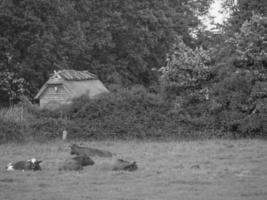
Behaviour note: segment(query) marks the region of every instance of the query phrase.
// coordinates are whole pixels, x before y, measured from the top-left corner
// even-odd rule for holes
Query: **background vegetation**
[[[0,113],[0,141],[21,140],[31,137],[43,139],[59,137],[64,129],[69,131],[70,137],[95,139],[114,138],[159,138],[174,137],[178,138],[243,137],[267,137],[267,51],[267,2],[262,0],[252,1],[240,0],[235,4],[229,0],[224,0],[224,8],[229,11],[229,19],[214,32],[208,31],[199,20],[199,16],[206,14],[211,1],[171,1],[146,0],[141,1],[109,0],[98,1],[90,0],[2,0],[0,5],[0,103],[3,108]],[[112,92],[96,100],[88,100],[83,97],[74,100],[72,106],[53,111],[41,110],[31,105],[32,98],[53,71],[65,68],[90,71],[97,74]]]

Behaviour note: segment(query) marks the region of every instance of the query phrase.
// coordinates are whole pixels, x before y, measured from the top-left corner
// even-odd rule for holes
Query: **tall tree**
[[[16,76],[20,77],[29,83],[32,97],[47,78],[49,74],[57,65],[62,63],[62,58],[59,47],[63,32],[72,22],[68,10],[68,6],[61,0],[10,0],[3,0],[0,4],[0,41],[3,45],[0,50],[1,59],[0,64],[1,70],[17,74]]]
[[[99,75],[104,81],[125,84],[138,83],[148,85],[153,78],[150,68],[159,68],[164,62],[165,56],[173,42],[176,34],[183,35],[186,43],[190,43],[191,39],[190,31],[199,24],[198,15],[204,13],[207,9],[210,1],[198,0],[184,0],[180,1],[168,0],[139,0],[133,1],[127,0],[7,0],[1,0],[0,5],[0,41],[1,45],[0,52],[0,64],[1,70],[16,74],[17,77],[22,78],[26,81],[31,92],[31,96],[35,95],[37,91],[47,79],[49,75],[54,69],[67,68],[82,70],[88,70]]]
[[[233,32],[238,32],[244,22],[252,17],[253,13],[262,15],[266,15],[267,11],[267,2],[264,0],[252,0],[254,1],[246,0],[236,0],[238,1],[230,0],[224,0],[224,9],[228,10],[230,14],[229,19],[227,22],[226,26]]]
[[[104,79],[110,81],[121,81],[125,83],[134,83],[149,84],[151,77],[150,68],[158,68],[163,64],[165,56],[174,40],[176,34],[183,35],[187,42],[190,42],[190,28],[196,27],[199,22],[197,15],[207,9],[208,5],[207,1],[179,1],[167,0],[163,1],[157,0],[139,0],[135,1],[125,0],[104,0],[100,1],[90,0],[79,0],[74,3],[74,7],[77,12],[77,18],[81,23],[81,27],[84,32],[89,51],[88,54],[78,58],[81,60],[86,60],[90,62],[89,69],[98,74]],[[200,2],[204,4],[196,4]],[[83,67],[88,69],[88,66]]]
[[[232,48],[232,55],[229,60],[219,66],[218,81],[214,86],[214,96],[220,108],[220,112],[215,112],[219,122],[230,130],[240,132],[247,135],[260,134],[266,134],[267,104],[267,48],[266,44],[267,26],[267,17],[254,14],[251,18],[243,23],[238,33],[235,34],[226,40],[227,46]]]
[[[201,47],[193,49],[186,45],[182,39],[182,37],[178,37],[175,43],[174,43],[172,51],[168,54],[166,66],[162,67],[160,70],[162,74],[160,78],[163,93],[167,100],[171,101],[174,106],[174,112],[178,112],[180,120],[187,123],[195,123],[199,117],[203,119],[203,121],[197,123],[207,124],[207,119],[203,117],[208,113],[208,102],[210,101],[211,89],[211,82],[213,78],[212,74],[212,70],[210,54],[212,54],[207,50],[205,50]]]

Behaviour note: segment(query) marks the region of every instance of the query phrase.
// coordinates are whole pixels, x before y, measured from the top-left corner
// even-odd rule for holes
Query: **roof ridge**
[[[98,77],[94,74],[90,72],[87,70],[80,70],[66,69],[62,69],[64,70],[59,70],[57,73],[65,79],[68,80],[77,80],[75,81],[84,80],[91,80],[98,79]]]

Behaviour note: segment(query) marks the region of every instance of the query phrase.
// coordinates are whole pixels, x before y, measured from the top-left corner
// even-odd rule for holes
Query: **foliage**
[[[266,136],[267,102],[267,64],[266,39],[267,32],[266,1],[260,0],[255,1],[239,0],[235,5],[233,0],[225,0],[225,8],[229,9],[230,15],[220,31],[214,33],[206,31],[200,25],[199,16],[206,13],[211,1],[197,0],[192,1],[128,0],[29,0],[25,1],[11,0],[2,0],[0,4],[0,106],[18,102],[22,94],[32,98],[53,70],[68,68],[79,70],[87,70],[98,75],[105,83],[109,83],[111,93],[104,95],[97,99],[78,98],[69,106],[53,111],[39,109],[32,106],[22,105],[24,118],[22,124],[15,114],[2,117],[8,112],[4,110],[0,111],[1,127],[5,133],[1,133],[2,140],[31,136],[35,137],[56,138],[66,129],[70,132],[70,138],[121,138],[198,137],[245,137]],[[203,130],[208,130],[203,135]],[[158,68],[161,74],[157,74]]]
[[[75,137],[77,134],[83,137],[104,138],[140,138],[146,138],[149,134],[152,137],[156,137],[157,132],[157,128],[160,129],[167,128],[167,124],[175,123],[171,121],[167,121],[168,107],[157,95],[149,93],[142,87],[133,87],[130,91],[123,89],[114,94],[107,94],[96,100],[89,100],[85,98],[80,98],[74,101],[73,105],[67,109],[65,113],[69,119],[74,121],[77,125],[73,127],[68,127]],[[162,135],[162,137],[167,137],[167,135]]]
[[[24,141],[25,137],[23,130],[19,124],[15,122],[11,121],[7,121],[0,118],[0,143],[4,143],[10,141],[15,141],[19,142]]]
[[[205,114],[198,117],[194,115],[189,116],[174,109],[173,104],[166,101],[158,94],[146,92],[146,89],[140,86],[136,86],[129,89],[118,89],[117,92],[106,94],[96,99],[89,99],[85,97],[77,98],[70,106],[64,107],[54,111],[42,110],[33,106],[24,107],[27,111],[28,117],[24,117],[25,121],[21,125],[11,119],[0,124],[0,129],[2,130],[3,142],[14,140],[21,137],[25,140],[29,140],[33,139],[42,142],[53,139],[61,138],[63,130],[68,130],[68,139],[87,139],[91,140],[114,139],[181,139],[228,138],[233,138],[233,134],[229,131],[225,132],[218,130],[214,130],[207,126],[203,127],[203,124],[208,123],[213,124],[218,121],[215,121],[206,114],[209,106],[206,100],[201,109],[198,103],[193,103],[198,97],[191,96],[190,103],[184,106],[191,114],[200,110]],[[228,117],[222,118],[230,113],[228,112],[222,112],[217,116],[223,119],[219,120],[227,125],[232,118]],[[234,134],[241,139],[245,135],[241,135]],[[224,119],[229,119],[229,121],[224,122]]]
[[[224,8],[225,10],[229,10],[230,14],[230,16],[226,24],[225,24],[227,32],[231,32],[228,34],[232,34],[238,32],[239,32],[240,29],[245,21],[250,20],[253,15],[253,13],[260,15],[266,15],[267,11],[267,2],[264,0],[256,0],[252,1],[248,0],[240,0],[236,1],[230,0],[224,0]]]
[[[259,15],[253,15],[249,21],[245,21],[239,31],[232,36],[224,40],[225,44],[220,43],[220,49],[211,49],[211,51],[207,51],[197,48],[193,50],[187,46],[180,40],[175,47],[168,59],[166,65],[161,70],[162,74],[161,81],[165,95],[173,101],[175,111],[179,113],[179,119],[190,126],[197,128],[205,127],[206,128],[220,129],[238,134],[244,137],[264,136],[266,133],[266,119],[267,85],[266,81],[267,77],[266,60],[266,36],[267,18]],[[217,63],[212,60],[216,59]]]
[[[233,46],[234,52],[230,63],[226,63],[230,66],[222,65],[219,70],[219,81],[213,86],[214,93],[214,97],[217,107],[217,111],[214,115],[217,117],[219,126],[222,126],[231,131],[234,131],[249,136],[266,134],[266,123],[267,109],[266,105],[267,99],[267,71],[266,58],[267,54],[266,37],[267,18],[259,15],[253,15],[249,21],[245,21],[240,29],[240,32],[227,40],[227,46]]]
[[[60,42],[58,40],[61,36],[63,26],[68,27],[69,19],[66,12],[68,6],[59,0],[54,1],[32,0],[23,1],[5,0],[0,2],[0,40],[4,45],[0,52],[2,58],[0,62],[1,70],[16,74],[19,81],[22,77],[28,83],[27,88],[30,92],[29,97],[33,97],[42,84],[46,81],[49,74],[52,70],[56,68],[55,65],[60,63],[60,48],[59,50]]]
[[[178,37],[172,51],[168,56],[166,66],[162,67],[160,70],[162,74],[161,77],[161,83],[163,91],[166,97],[172,101],[174,105],[174,109],[179,113],[179,117],[181,121],[188,122],[192,123],[196,125],[205,123],[207,119],[202,117],[205,115],[208,105],[207,101],[210,99],[210,94],[209,83],[212,78],[212,69],[209,65],[210,61],[210,53],[202,48],[192,49],[186,45],[184,43],[181,37]],[[201,123],[200,115],[203,119]]]
[[[61,119],[57,119],[49,117],[46,118],[38,119],[37,119],[30,122],[28,127],[29,135],[32,137],[40,140],[41,139],[49,140],[53,139],[60,138],[64,129],[65,125],[65,121]]]
[[[77,13],[77,19],[80,23],[80,26],[83,31],[86,44],[88,48],[88,53],[80,56],[75,61],[72,66],[76,68],[78,63],[79,68],[85,68],[100,75],[102,80],[114,83],[127,84],[142,84],[149,85],[155,78],[149,69],[156,67],[157,68],[162,64],[164,57],[170,46],[174,38],[174,34],[178,32],[190,41],[190,27],[196,27],[199,22],[195,11],[198,10],[204,12],[207,8],[210,1],[200,1],[204,3],[200,6],[198,1],[181,1],[177,2],[169,0],[163,2],[158,0],[152,1],[149,0],[145,1],[116,0],[92,1],[81,1],[75,1],[74,9]]]
[[[20,96],[28,94],[27,87],[27,82],[22,78],[20,78],[15,74],[11,72],[7,72],[3,71],[5,72],[0,72],[0,94],[1,98],[0,100],[0,104],[5,105],[18,102]]]
[[[11,106],[7,108],[1,108],[0,113],[0,119],[3,120],[8,121],[12,121],[19,124],[23,123],[27,120],[25,118],[26,114],[25,116],[25,111],[23,107],[21,106]]]
[[[97,99],[89,99],[82,97],[74,100],[73,104],[68,107],[64,107],[58,110],[53,111],[41,110],[34,107],[29,107],[25,108],[31,117],[25,118],[27,120],[22,124],[27,124],[27,126],[23,126],[22,133],[27,133],[25,137],[44,141],[61,137],[62,131],[67,129],[68,133],[68,138],[73,139],[77,139],[81,138],[88,139],[128,139],[132,138],[137,139],[150,139],[175,137],[180,138],[184,137],[186,138],[199,137],[196,135],[190,135],[187,131],[183,131],[178,119],[175,114],[170,111],[171,107],[158,95],[152,93],[148,93],[142,86],[137,86],[129,90],[121,89],[115,93],[107,94]],[[12,134],[18,134],[15,130]],[[14,121],[10,120],[10,123],[15,123]]]
[[[162,1],[158,0],[154,1],[106,0],[101,1],[89,0],[29,0],[25,1],[9,0],[2,0],[0,4],[0,69],[15,74],[20,81],[21,77],[28,83],[27,88],[30,92],[28,96],[32,98],[48,78],[50,73],[55,69],[70,68],[80,70],[87,70],[98,75],[103,80],[110,83],[129,84],[138,83],[148,85],[157,79],[149,70],[154,67],[158,68],[164,60],[164,56],[169,49],[176,32],[182,35],[190,42],[190,28],[197,26],[199,22],[196,14],[206,13],[210,1],[201,0],[195,1]]]
[[[201,84],[209,79],[210,72],[211,70],[207,63],[211,60],[209,56],[208,51],[206,51],[201,47],[194,50],[187,46],[183,41],[181,37],[178,37],[176,42],[174,45],[170,55],[167,57],[167,61],[166,66],[160,68],[161,73],[162,71],[161,80],[164,87],[175,87],[178,93],[181,92],[185,92],[188,90],[201,87]]]

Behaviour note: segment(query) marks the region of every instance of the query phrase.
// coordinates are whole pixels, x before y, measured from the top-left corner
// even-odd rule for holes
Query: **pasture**
[[[136,172],[114,171],[108,170],[103,162],[95,165],[86,167],[81,171],[58,171],[59,164],[66,158],[70,157],[70,151],[68,143],[60,141],[42,144],[32,142],[25,144],[0,144],[0,199],[7,200],[86,200],[90,199],[95,200],[168,200],[178,199],[189,200],[199,199],[208,200],[240,200],[247,199],[260,200],[267,199],[267,142],[258,140],[207,140],[203,141],[175,142],[176,141],[165,142],[110,141],[94,142],[78,142],[78,144],[109,150],[126,159],[136,161],[139,168]],[[12,161],[31,158],[35,157],[44,161],[42,165],[42,171],[35,172],[5,171],[5,165]]]

